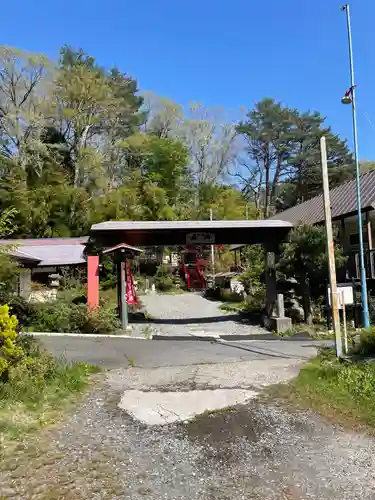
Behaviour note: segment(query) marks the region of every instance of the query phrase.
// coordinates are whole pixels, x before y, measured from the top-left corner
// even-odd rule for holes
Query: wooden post
[[[368,255],[370,272],[370,276],[373,280],[375,277],[374,266],[374,262],[372,256],[373,245],[372,240],[372,222],[370,217],[369,212],[366,212],[366,225],[368,241]]]
[[[348,347],[347,330],[346,313],[345,298],[345,294],[343,290],[342,292],[341,299],[341,303],[343,315],[343,320],[344,340],[344,345],[345,353],[347,356],[348,352]]]
[[[339,299],[337,290],[336,271],[335,264],[334,245],[332,228],[331,211],[329,191],[328,171],[327,162],[326,140],[324,136],[320,139],[323,186],[323,194],[324,204],[325,220],[327,239],[327,249],[329,265],[329,276],[331,292],[331,297],[332,319],[336,342],[336,353],[338,357],[342,357],[342,345],[340,329],[339,304]]]
[[[123,255],[120,254],[119,259],[117,262],[117,282],[118,300],[119,318],[120,316],[121,325],[123,329],[128,329],[128,310],[126,298],[126,260]]]

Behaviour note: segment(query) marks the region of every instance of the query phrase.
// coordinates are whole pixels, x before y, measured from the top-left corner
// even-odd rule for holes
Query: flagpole
[[[364,253],[362,218],[361,201],[360,176],[360,169],[358,151],[357,128],[356,106],[355,91],[354,68],[352,44],[350,9],[349,4],[346,4],[342,6],[341,10],[346,12],[346,18],[349,54],[350,76],[351,85],[349,90],[341,101],[345,104],[351,102],[352,106],[352,118],[354,151],[356,171],[356,191],[358,222],[359,244],[360,268],[361,289],[363,324],[366,329],[370,326],[367,291],[367,286]],[[350,94],[350,100],[348,98]]]

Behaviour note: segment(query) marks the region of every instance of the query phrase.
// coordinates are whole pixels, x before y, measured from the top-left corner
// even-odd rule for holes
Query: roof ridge
[[[315,196],[274,215],[271,219],[279,219],[288,221],[295,224],[301,222],[312,224],[320,222],[324,220],[323,205],[322,201],[323,197],[323,193],[321,192]],[[336,218],[355,212],[357,209],[356,184],[356,177],[353,178],[339,184],[330,190],[330,194],[332,210],[332,217]],[[360,174],[361,198],[361,210],[371,207],[375,201],[375,170]]]

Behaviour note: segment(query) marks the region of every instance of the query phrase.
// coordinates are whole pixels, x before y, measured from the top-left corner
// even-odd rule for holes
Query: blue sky
[[[249,107],[264,97],[273,97],[291,107],[319,110],[336,133],[348,138],[351,146],[351,107],[341,105],[340,98],[349,86],[348,61],[345,16],[340,10],[341,0],[286,0],[282,2],[278,0],[109,0],[98,2],[86,0],[66,0],[62,2],[52,2],[45,0],[2,0],[1,5],[2,22],[1,43],[43,53],[56,57],[60,46],[66,43],[84,49],[105,66],[115,65],[137,79],[142,90],[151,90],[182,104],[192,101],[202,101],[207,105],[221,105],[233,112],[243,106]],[[375,0],[352,0],[351,7],[357,90],[360,158],[375,159],[375,77],[374,36]]]

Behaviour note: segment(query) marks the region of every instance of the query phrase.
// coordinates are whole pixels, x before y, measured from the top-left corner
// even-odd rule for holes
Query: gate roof
[[[100,245],[108,247],[124,242],[134,246],[163,246],[184,245],[188,244],[187,237],[194,233],[201,233],[199,237],[210,235],[213,240],[209,243],[222,244],[251,244],[260,243],[272,245],[276,245],[285,239],[286,235],[293,226],[290,222],[279,220],[215,220],[213,221],[111,221],[95,224],[91,227],[90,234]]]

